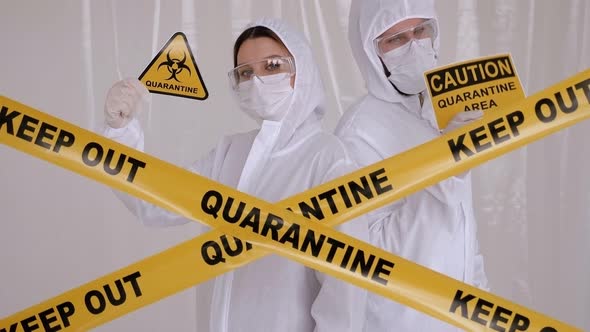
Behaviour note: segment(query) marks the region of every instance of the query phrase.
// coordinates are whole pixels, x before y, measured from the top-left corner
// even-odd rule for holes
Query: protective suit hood
[[[292,55],[295,63],[296,70],[293,97],[286,113],[281,121],[262,121],[260,130],[256,134],[240,177],[237,189],[254,195],[258,189],[258,179],[263,175],[264,169],[273,154],[280,153],[286,149],[300,142],[311,133],[321,129],[320,120],[323,116],[324,112],[323,104],[324,100],[323,88],[319,71],[313,57],[311,49],[303,36],[282,21],[276,19],[262,18],[246,26],[243,30],[256,26],[267,27],[277,35]]]
[[[390,83],[384,73],[383,67],[373,43],[376,38],[392,26],[406,19],[415,18],[436,19],[433,0],[352,0],[349,21],[349,40],[353,55],[360,71],[364,78],[368,92],[376,98],[389,102],[400,102],[405,103],[408,97],[400,94]],[[434,49],[438,53],[439,39],[438,35],[434,42]]]
[[[318,67],[314,61],[312,51],[304,36],[281,20],[269,18],[262,18],[247,25],[242,31],[255,26],[263,26],[273,31],[281,40],[285,46],[292,55],[295,63],[296,73],[292,102],[288,107],[287,113],[281,121],[264,121],[259,118],[254,119],[261,123],[262,128],[267,127],[275,127],[276,135],[273,139],[273,152],[282,149],[292,137],[298,127],[308,120],[308,122],[318,122],[322,119],[325,112],[324,105],[324,91]]]

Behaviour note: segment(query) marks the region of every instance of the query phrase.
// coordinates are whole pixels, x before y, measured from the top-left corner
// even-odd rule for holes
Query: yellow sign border
[[[185,34],[182,32],[176,32],[172,36],[155,56],[141,74],[138,79],[151,93],[180,97],[199,100],[205,100],[210,96],[204,82],[203,77],[200,71],[196,62],[192,51]],[[143,77],[148,73],[157,60],[168,47],[174,40],[177,36],[181,36],[184,42],[189,54],[191,60],[195,67],[197,77],[202,86],[204,92],[204,96],[202,97],[191,96],[183,94],[169,93],[157,90],[153,90],[142,81]]]

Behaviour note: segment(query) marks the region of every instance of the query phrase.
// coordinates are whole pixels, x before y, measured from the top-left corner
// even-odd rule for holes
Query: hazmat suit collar
[[[418,116],[430,122],[433,116],[431,107],[422,110],[414,106],[418,97],[417,95],[406,96],[401,94],[394,88],[385,75],[382,63],[374,46],[374,40],[392,26],[406,19],[413,18],[437,19],[433,0],[352,0],[349,21],[349,40],[354,58],[366,83],[366,87],[370,95],[387,102],[404,104],[405,109],[416,112]],[[439,35],[434,42],[434,49],[438,53],[439,43]]]

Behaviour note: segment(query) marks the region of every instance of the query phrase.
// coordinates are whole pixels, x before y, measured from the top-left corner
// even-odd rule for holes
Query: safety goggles
[[[433,41],[435,40],[438,34],[437,27],[435,19],[429,19],[419,24],[393,34],[380,37],[374,40],[375,47],[379,56],[382,56],[388,52],[401,47],[407,44],[411,41],[415,39],[419,40],[429,38]]]
[[[271,57],[237,66],[228,73],[229,78],[232,89],[237,89],[238,85],[241,83],[252,80],[256,76],[264,83],[272,83],[272,79],[269,76],[277,74],[287,74],[291,76],[295,74],[295,65],[292,57],[284,56],[286,57]]]

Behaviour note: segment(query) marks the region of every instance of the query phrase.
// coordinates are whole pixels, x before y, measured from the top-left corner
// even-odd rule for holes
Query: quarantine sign
[[[194,99],[203,100],[209,96],[199,71],[185,35],[181,32],[177,32],[172,36],[139,77],[139,79],[147,88],[150,92]]]
[[[506,106],[526,97],[509,53],[499,55],[479,58],[463,62],[456,63],[428,71],[424,73],[439,129],[444,129],[455,114],[465,111],[480,110],[484,111]]]

